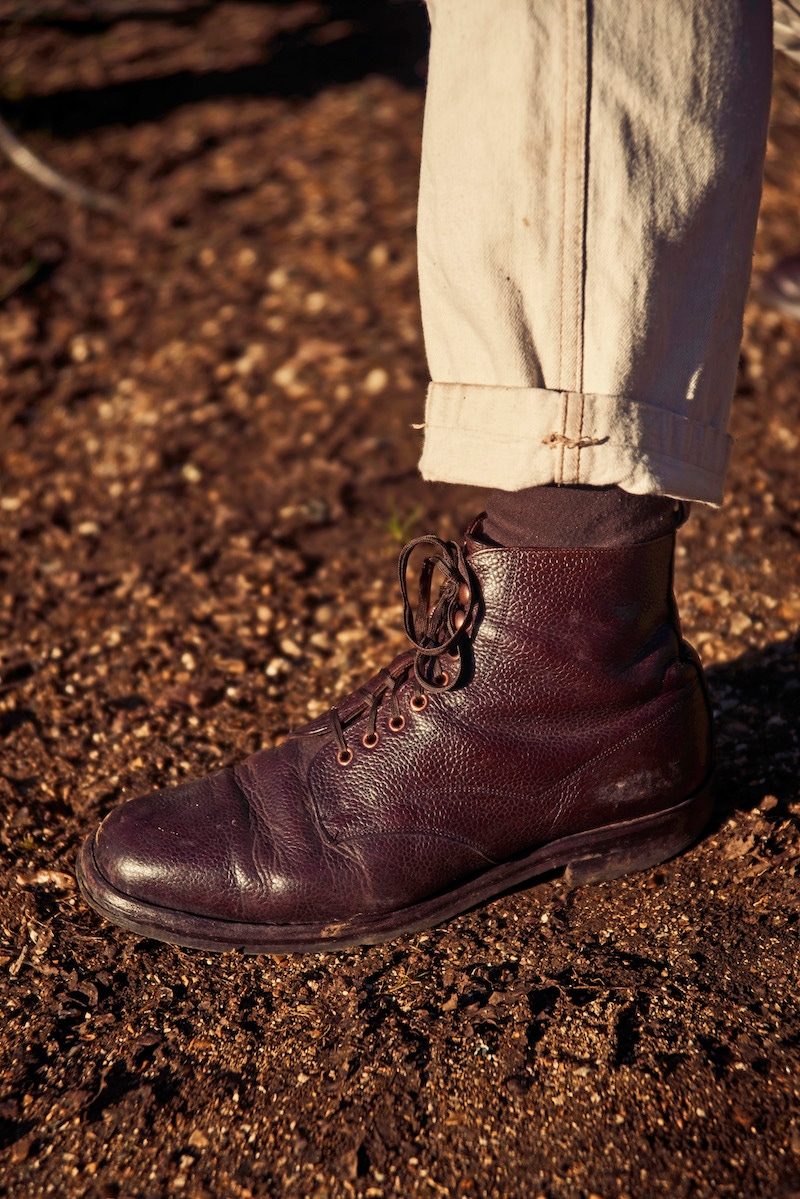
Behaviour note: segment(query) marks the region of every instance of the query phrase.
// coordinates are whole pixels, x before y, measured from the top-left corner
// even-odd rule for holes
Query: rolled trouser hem
[[[721,504],[724,480],[733,441],[724,431],[631,397],[555,391],[547,389],[432,383],[428,389],[424,445],[420,468],[424,479],[508,490],[551,484],[616,485],[633,494],[658,494],[715,505]]]

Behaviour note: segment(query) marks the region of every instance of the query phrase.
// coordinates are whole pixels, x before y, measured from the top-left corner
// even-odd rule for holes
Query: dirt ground
[[[393,559],[405,538],[429,530],[453,537],[483,502],[475,491],[422,485],[415,472],[426,373],[415,288],[414,232],[426,34],[421,5],[374,2],[198,5],[179,15],[7,26],[0,41],[3,112],[27,144],[77,181],[115,193],[126,205],[120,218],[71,207],[4,164],[0,171],[0,779],[3,887],[0,891],[0,1189],[4,1195],[135,1196],[532,1196],[616,1199],[800,1197],[800,1016],[797,1009],[800,896],[800,386],[800,325],[758,304],[758,280],[777,257],[800,248],[800,69],[779,66],[762,216],[733,423],[737,442],[724,509],[696,512],[681,538],[678,590],[687,633],[707,663],[717,715],[720,765],[716,816],[700,845],[657,870],[569,893],[556,878],[428,932],[376,948],[296,959],[211,957],[142,940],[104,924],[76,895],[72,872],[77,845],[98,819],[126,797],[231,763],[323,710],[403,645]]]

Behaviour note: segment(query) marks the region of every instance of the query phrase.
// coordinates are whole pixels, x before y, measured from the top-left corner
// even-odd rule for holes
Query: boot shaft
[[[607,710],[647,701],[657,696],[681,660],[683,650],[672,591],[674,536],[643,544],[616,548],[572,549],[491,549],[468,537],[468,561],[478,583],[481,599],[472,640],[473,673],[501,708],[523,709],[532,716],[539,705],[546,720],[574,717],[584,710]]]

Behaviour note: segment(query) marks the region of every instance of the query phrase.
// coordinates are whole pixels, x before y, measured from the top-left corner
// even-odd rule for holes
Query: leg
[[[541,484],[618,485],[628,491],[719,503],[730,443],[725,431],[733,388],[763,169],[771,74],[770,3],[766,0],[725,5],[687,0],[663,6],[623,0],[508,0],[501,20],[487,0],[432,0],[433,35],[422,169],[419,226],[420,289],[431,377],[421,469],[427,478],[514,490]]]
[[[208,779],[130,802],[113,812],[82,849],[78,872],[83,892],[102,913],[136,931],[187,945],[281,952],[367,943],[419,929],[557,867],[575,884],[659,862],[692,842],[709,812],[710,721],[699,661],[680,636],[670,588],[676,512],[659,494],[718,502],[727,452],[724,428],[755,218],[769,76],[768,9],[742,4],[704,24],[698,4],[670,5],[666,22],[632,4],[510,0],[501,17],[491,0],[435,0],[430,100],[426,121],[420,236],[422,293],[432,374],[424,468],[428,476],[513,489],[560,483],[557,492],[618,486],[655,509],[637,509],[638,537],[608,539],[607,514],[599,537],[541,547],[500,543],[475,521],[463,547],[427,537],[417,606],[404,594],[411,650],[284,744]],[[414,543],[400,557],[404,574]]]

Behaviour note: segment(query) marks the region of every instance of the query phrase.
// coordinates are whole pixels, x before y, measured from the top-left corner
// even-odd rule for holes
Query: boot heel
[[[713,805],[712,789],[710,781],[697,793],[678,807],[656,815],[625,823],[605,830],[609,834],[607,847],[595,844],[594,851],[569,862],[564,871],[564,882],[571,888],[593,883],[613,880],[625,874],[648,869],[680,853],[696,840],[709,818]]]

